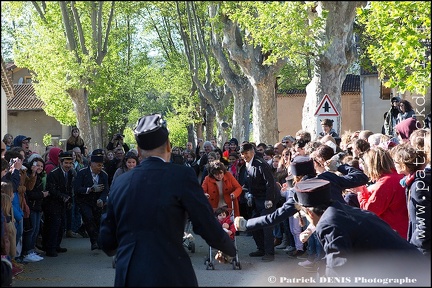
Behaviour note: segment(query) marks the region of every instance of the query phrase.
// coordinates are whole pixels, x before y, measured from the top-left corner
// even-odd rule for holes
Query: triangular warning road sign
[[[330,98],[327,94],[325,94],[318,107],[314,115],[315,116],[339,116],[339,113],[333,104]]]

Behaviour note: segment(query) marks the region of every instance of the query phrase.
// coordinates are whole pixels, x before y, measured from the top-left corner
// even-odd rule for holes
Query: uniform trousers
[[[64,211],[58,211],[52,212],[48,210],[44,210],[43,241],[43,245],[47,252],[52,252],[50,253],[56,252],[56,249],[59,248],[63,237],[64,225],[64,219],[65,215]]]
[[[265,254],[273,255],[275,254],[274,250],[274,246],[273,227],[271,226],[260,229],[256,230],[255,229],[252,233],[253,238],[257,246],[257,249],[265,252]],[[274,205],[270,209],[266,209],[264,205],[265,199],[260,199],[254,198],[255,208],[252,215],[253,218],[273,213],[276,208]]]
[[[79,207],[82,218],[86,231],[89,236],[91,244],[97,244],[98,235],[99,235],[100,224],[102,212],[103,210],[95,204],[93,205],[84,202],[80,203],[79,202]]]

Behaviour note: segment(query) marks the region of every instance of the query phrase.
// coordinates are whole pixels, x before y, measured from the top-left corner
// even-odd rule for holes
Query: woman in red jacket
[[[357,196],[360,204],[360,208],[371,211],[378,215],[381,219],[385,221],[405,239],[407,239],[408,224],[409,220],[405,192],[404,188],[401,186],[400,181],[404,176],[396,172],[393,160],[390,155],[389,151],[377,147],[367,151],[363,156],[365,174],[375,183],[367,187],[361,186]]]
[[[234,208],[234,216],[240,216],[239,209],[238,198],[242,192],[242,187],[232,174],[228,172],[224,164],[218,160],[210,162],[208,169],[209,174],[205,178],[202,185],[203,190],[209,201],[214,210],[220,207],[227,206],[230,210]],[[232,207],[232,202],[234,202],[234,207]],[[230,199],[234,199],[233,201]]]

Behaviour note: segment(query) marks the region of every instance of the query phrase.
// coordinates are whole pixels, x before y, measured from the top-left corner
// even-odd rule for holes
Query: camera
[[[122,139],[123,137],[124,139],[124,135],[121,134],[119,133],[115,135],[115,139],[118,140]]]
[[[37,166],[37,161],[34,161],[32,165],[35,166]]]

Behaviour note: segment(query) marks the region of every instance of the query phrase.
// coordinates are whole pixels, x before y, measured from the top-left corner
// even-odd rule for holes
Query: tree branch
[[[36,1],[31,1],[33,5],[37,11],[40,17],[43,21],[46,25],[47,23],[47,21],[45,17],[43,12]],[[44,7],[45,6],[44,4],[44,0],[43,3]]]
[[[78,37],[81,46],[81,50],[84,55],[88,55],[88,51],[86,47],[84,35],[82,27],[78,13],[74,4],[75,2],[76,1],[72,1],[71,4],[71,8],[75,22],[77,27]]]

